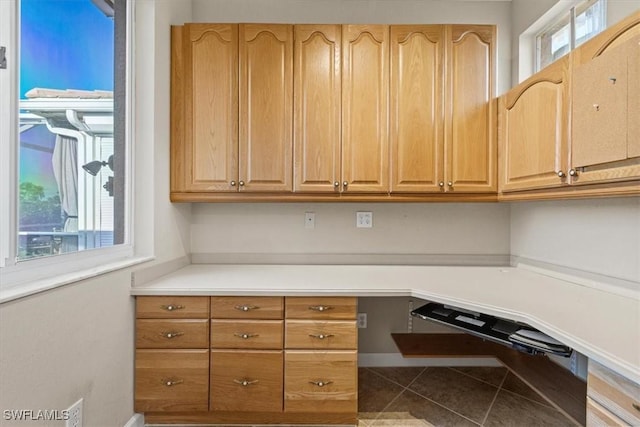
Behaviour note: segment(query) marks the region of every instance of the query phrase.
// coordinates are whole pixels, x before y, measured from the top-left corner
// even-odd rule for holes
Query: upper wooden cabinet
[[[638,136],[639,108],[638,75],[638,52],[640,48],[640,12],[625,30],[612,34],[604,34],[595,38],[576,50],[574,54],[572,115],[571,184],[634,179],[640,176],[640,144]]]
[[[447,62],[445,76],[446,81],[445,88],[445,177],[447,191],[466,192],[497,192],[497,149],[496,126],[497,121],[495,95],[495,63],[496,35],[495,26],[485,25],[453,25],[445,27]]]
[[[294,58],[294,144],[295,161],[294,166],[294,191],[307,192],[339,192],[342,183],[341,159],[341,25],[296,25],[294,29],[295,33]]]
[[[515,87],[499,99],[500,180],[501,191],[507,191],[557,186],[566,180],[569,131],[569,57],[565,56]]]
[[[292,121],[293,89],[293,25],[241,24],[239,28],[240,38],[239,50],[240,80],[239,180],[238,185],[242,191],[292,191]]]
[[[171,160],[171,192],[226,191],[237,191],[230,183],[238,181],[238,26],[229,24],[187,24],[180,27],[172,27],[172,43]]]
[[[342,161],[343,191],[358,192],[364,191],[389,192],[389,149],[388,124],[389,44],[388,25],[345,25],[342,29],[343,58],[342,77]]]
[[[409,25],[405,26],[391,26],[390,33],[391,66],[390,73],[390,107],[391,175],[391,192],[439,192],[443,188],[438,184],[444,181],[444,140],[442,115],[443,111],[443,79],[444,29],[442,25]]]

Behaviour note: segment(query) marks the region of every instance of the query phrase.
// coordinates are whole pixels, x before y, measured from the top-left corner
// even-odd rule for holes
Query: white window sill
[[[147,262],[151,261],[156,257],[150,256],[139,256],[115,261],[97,266],[67,273],[48,278],[41,279],[26,283],[22,283],[10,286],[0,288],[0,304],[4,303],[35,294],[67,285],[104,274]]]

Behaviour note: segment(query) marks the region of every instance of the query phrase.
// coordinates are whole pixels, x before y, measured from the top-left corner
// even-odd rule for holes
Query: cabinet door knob
[[[569,170],[569,175],[573,177],[577,177],[578,176],[578,172],[577,170],[572,168],[572,169]]]
[[[244,379],[242,380],[234,379],[233,382],[242,386],[245,387],[258,383],[258,380],[252,380]]]
[[[169,305],[161,305],[160,308],[170,312],[176,310],[184,309],[184,306],[180,305],[175,305],[171,304]]]
[[[447,185],[449,186],[447,187],[453,187],[453,183],[452,181],[448,181]]]
[[[563,178],[565,178],[566,177],[566,173],[565,173],[561,170],[557,172],[558,177]]]
[[[322,312],[333,309],[333,307],[331,306],[317,305],[319,306],[309,306],[308,309],[314,311]]]
[[[248,333],[234,333],[234,336],[238,337],[245,340],[251,338],[260,336],[258,334]]]
[[[336,189],[340,186],[340,183],[337,181],[335,181],[333,185]]]
[[[165,386],[170,387],[174,386],[175,385],[182,384],[184,381],[181,379],[163,379],[162,381]]]
[[[163,338],[172,339],[176,337],[184,335],[184,333],[179,331],[172,331],[170,332],[162,332],[158,335],[165,337]]]
[[[230,183],[230,186],[235,187],[236,185],[236,181],[232,180]]]
[[[593,109],[594,107],[595,111],[600,111],[600,109],[599,104],[593,104]]]
[[[613,77],[609,77],[609,81],[613,84],[616,84],[617,80],[617,78],[612,76]]]
[[[242,187],[245,185],[245,182],[241,180],[240,182],[239,180],[239,186]]]
[[[236,305],[234,308],[237,310],[245,312],[247,312],[251,310],[255,310],[260,308],[259,307],[254,305]]]
[[[323,387],[327,385],[332,384],[333,382],[329,380],[325,381],[309,381],[309,383],[315,385],[319,387]]]
[[[347,181],[343,181],[343,185],[344,189],[346,189],[348,185],[348,182]]]
[[[438,183],[439,187],[443,188],[444,186],[444,181],[441,181]]]
[[[320,340],[325,340],[323,339],[329,338],[335,336],[332,334],[309,334],[309,336]]]

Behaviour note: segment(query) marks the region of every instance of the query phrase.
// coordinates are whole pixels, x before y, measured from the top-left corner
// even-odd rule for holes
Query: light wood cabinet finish
[[[334,412],[357,412],[357,351],[333,351],[329,352],[285,350],[284,405],[285,412],[306,412],[311,411]]]
[[[215,296],[211,298],[211,317],[218,319],[282,319],[284,311],[284,297],[234,296]]]
[[[186,24],[182,29],[184,80],[184,141],[185,174],[184,191],[237,191],[230,183],[238,178],[238,26],[233,24]]]
[[[495,98],[495,26],[485,25],[453,25],[445,27],[445,36],[447,40],[445,55],[447,59],[445,78],[446,82],[444,124],[445,148],[446,190],[460,192],[497,192],[497,172],[496,103]]]
[[[342,185],[341,164],[341,70],[342,63],[341,54],[341,25],[295,25],[294,30],[295,35],[294,56],[294,150],[295,155],[294,170],[294,192],[339,192]]]
[[[389,60],[389,40],[388,25],[343,25],[342,31],[342,173],[345,185],[341,191],[352,192],[374,192],[385,193],[389,190],[388,100]]]
[[[209,385],[209,350],[149,350],[137,349],[135,363],[135,412],[158,411],[206,411],[208,407]]]
[[[515,87],[499,99],[500,183],[500,191],[508,191],[559,186],[565,182],[568,175],[569,107],[569,57],[565,56]]]
[[[202,297],[198,296],[194,297],[178,296],[146,296],[148,297],[136,298],[136,318],[155,318],[159,319],[168,318],[180,318],[203,319],[209,317],[209,297]]]
[[[283,320],[237,320],[233,319],[227,320],[211,319],[211,347],[222,349],[281,349],[283,346]]]
[[[587,410],[586,425],[590,427],[625,427],[627,424],[590,398],[587,398]]]
[[[282,351],[225,351],[211,350],[211,391],[210,408],[214,411],[278,411],[282,411],[283,393],[283,358]]]
[[[286,319],[323,320],[354,320],[356,316],[357,298],[353,297],[286,297],[285,302],[285,315]]]
[[[145,348],[209,348],[209,321],[205,319],[136,319],[136,348],[142,349]]]
[[[626,425],[640,425],[640,385],[637,384],[623,377],[592,360],[589,361],[587,384],[588,385],[587,394],[590,399],[599,405],[600,412],[606,413],[610,413],[611,417],[623,420]],[[602,418],[602,415],[591,414],[596,418]],[[589,427],[589,412],[587,418],[587,424]]]
[[[305,349],[324,350],[347,349],[357,349],[357,329],[355,321],[332,321],[286,320],[285,331],[286,340],[285,343],[285,348],[290,349]]]
[[[390,106],[391,192],[439,192],[445,190],[439,183],[444,182],[443,121],[443,83],[444,25],[411,25],[395,26],[391,25],[390,30]]]
[[[293,100],[292,96],[293,84],[293,29],[292,25],[270,24],[240,24],[239,29],[240,42],[239,47],[240,80],[239,103],[240,118],[239,139],[239,191],[292,191],[292,112]]]
[[[585,43],[572,53],[573,65],[571,167],[574,172],[569,181],[573,184],[582,184],[640,179],[640,150],[637,135],[638,123],[638,67],[637,62],[640,39],[640,12],[638,12]]]

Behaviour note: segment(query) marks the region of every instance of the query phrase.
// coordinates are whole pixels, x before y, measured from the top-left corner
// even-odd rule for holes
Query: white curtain
[[[78,143],[77,139],[65,136],[57,135],[52,158],[53,171],[57,182],[61,206],[67,216],[64,226],[64,232],[78,233],[78,180],[77,149]],[[78,236],[64,236],[60,250],[63,253],[77,251],[78,247]]]

